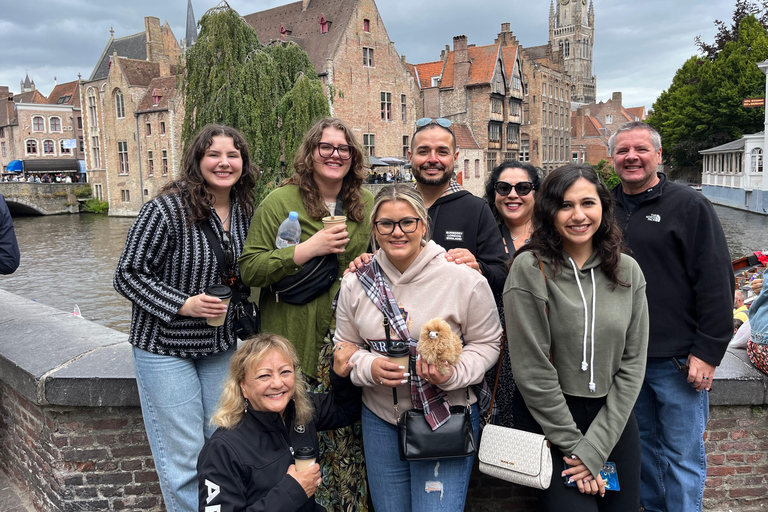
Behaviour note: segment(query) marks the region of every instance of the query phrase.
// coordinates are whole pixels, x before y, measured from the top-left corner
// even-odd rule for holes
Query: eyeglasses
[[[384,220],[373,222],[378,233],[382,235],[388,235],[393,233],[395,226],[398,226],[402,232],[406,234],[415,232],[421,219],[414,217],[406,217],[398,221]]]
[[[419,128],[422,128],[431,124],[436,124],[444,128],[448,128],[453,125],[450,120],[443,118],[435,118],[425,117],[417,120],[415,125]]]
[[[497,181],[494,186],[494,191],[501,196],[507,196],[512,190],[514,188],[518,196],[525,196],[535,189],[533,183],[529,181],[522,181],[513,185],[504,181]]]
[[[318,142],[317,147],[318,151],[321,157],[327,158],[332,156],[335,150],[343,161],[351,158],[352,151],[352,147],[344,144],[337,146],[331,145],[333,144],[322,142]]]

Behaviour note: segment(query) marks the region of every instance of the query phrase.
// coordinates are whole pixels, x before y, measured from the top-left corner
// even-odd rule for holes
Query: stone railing
[[[118,510],[163,511],[159,486],[143,426],[129,344],[125,334],[0,290],[0,411],[0,467],[40,511],[83,510],[113,511]],[[711,395],[711,416],[706,435],[709,466],[704,508],[713,511],[741,511],[763,510],[768,504],[768,380],[751,366],[743,350],[730,351],[717,371]],[[466,510],[473,512],[506,510],[537,511],[534,492],[475,472],[471,480]]]

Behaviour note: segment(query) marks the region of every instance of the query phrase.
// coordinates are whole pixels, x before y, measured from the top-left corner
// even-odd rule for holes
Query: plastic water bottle
[[[281,224],[278,230],[275,244],[278,249],[280,249],[300,243],[301,227],[298,218],[298,213],[294,211],[290,211],[288,217]]]

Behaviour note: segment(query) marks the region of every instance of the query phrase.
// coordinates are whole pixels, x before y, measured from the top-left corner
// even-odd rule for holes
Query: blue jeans
[[[686,381],[686,377],[677,371],[670,358],[648,358],[645,379],[635,406],[635,410],[641,437],[641,504],[647,512],[701,512],[706,475],[706,455],[703,437],[709,416],[709,397],[706,391],[698,392]]]
[[[155,354],[133,347],[133,357],[138,388],[145,428],[157,471],[167,512],[193,512],[198,510],[198,487],[196,467],[197,459],[205,441],[217,428],[208,424],[216,407],[228,369],[229,360],[235,349],[234,345],[225,352],[194,359],[160,355]]]
[[[369,486],[374,507],[377,512],[463,512],[474,456],[469,457],[420,462],[405,462],[400,460],[397,445],[397,427],[381,419],[363,404],[362,417],[363,438]],[[476,403],[472,408],[471,418],[476,439],[479,439],[479,413]]]

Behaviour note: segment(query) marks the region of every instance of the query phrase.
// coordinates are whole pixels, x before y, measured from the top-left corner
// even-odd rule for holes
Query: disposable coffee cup
[[[328,216],[323,218],[322,221],[325,229],[330,228],[339,224],[345,224],[347,219],[345,215],[340,215],[336,216]]]
[[[316,451],[314,447],[301,447],[296,449],[294,453],[295,464],[296,470],[300,472],[306,469],[314,463],[316,459]]]
[[[214,285],[207,288],[204,293],[209,296],[221,299],[222,303],[229,305],[232,294],[230,287],[223,285]],[[217,327],[223,325],[226,317],[226,312],[219,316],[212,318],[207,318],[207,322],[209,325]]]
[[[397,364],[405,369],[404,372],[408,372],[410,357],[410,350],[408,345],[404,343],[397,343],[389,346],[386,354],[390,362]]]

